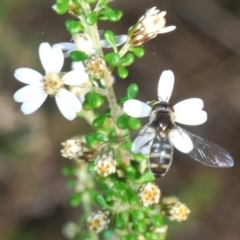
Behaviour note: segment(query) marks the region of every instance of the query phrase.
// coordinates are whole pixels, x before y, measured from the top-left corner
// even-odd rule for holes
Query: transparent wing
[[[192,150],[188,153],[190,157],[191,157],[195,160],[205,165],[212,167],[219,167],[224,168],[231,167],[234,165],[234,161],[231,155],[224,149],[216,144],[209,141],[201,138],[179,127],[180,131],[181,131],[185,132],[190,138],[192,141],[194,146]]]

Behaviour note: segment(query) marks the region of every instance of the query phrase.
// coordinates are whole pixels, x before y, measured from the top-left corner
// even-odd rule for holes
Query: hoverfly
[[[164,71],[159,79],[158,92],[159,101],[157,102],[151,107],[145,103],[135,100],[127,100],[124,104],[124,112],[133,117],[144,117],[149,116],[150,121],[141,131],[133,143],[132,152],[136,153],[140,152],[143,154],[150,154],[149,162],[150,168],[155,177],[161,177],[165,175],[171,166],[173,155],[173,146],[183,153],[187,153],[193,159],[201,163],[211,167],[232,167],[234,163],[230,154],[225,150],[219,146],[209,141],[203,139],[187,131],[176,125],[175,121],[183,124],[194,125],[198,125],[204,123],[207,118],[206,112],[202,110],[203,106],[203,102],[201,99],[195,98],[184,100],[173,106],[168,103],[168,101],[171,95],[174,83],[174,74],[170,71]]]

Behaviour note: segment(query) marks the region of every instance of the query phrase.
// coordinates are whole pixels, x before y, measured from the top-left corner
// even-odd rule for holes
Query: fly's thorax
[[[158,102],[153,105],[151,114],[150,115],[150,127],[153,127],[156,131],[157,136],[161,138],[166,138],[168,135],[170,130],[174,128],[175,125],[173,120],[174,118],[174,111],[173,107],[169,104],[165,102]]]

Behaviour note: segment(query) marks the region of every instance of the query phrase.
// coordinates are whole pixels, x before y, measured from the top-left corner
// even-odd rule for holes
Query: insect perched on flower
[[[127,100],[124,104],[123,109],[125,113],[132,117],[145,117],[149,116],[150,122],[142,129],[137,137],[134,141],[131,149],[133,153],[150,154],[150,168],[155,177],[161,177],[165,175],[171,165],[173,153],[173,146],[183,153],[186,153],[195,160],[208,166],[215,167],[232,167],[234,163],[230,154],[225,150],[219,146],[209,141],[203,139],[181,128],[174,123],[176,122],[189,125],[198,125],[204,123],[207,119],[207,113],[202,110],[203,106],[203,101],[198,98],[193,98],[182,101],[173,106],[168,103],[171,95],[174,83],[174,75],[172,71],[164,71],[160,77],[158,87],[158,95],[159,101],[155,103],[152,107],[145,103],[137,100]]]

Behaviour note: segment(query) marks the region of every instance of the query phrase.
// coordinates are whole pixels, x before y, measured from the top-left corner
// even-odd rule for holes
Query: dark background
[[[173,164],[168,174],[157,182],[164,195],[176,195],[191,208],[191,214],[189,220],[180,224],[170,223],[168,240],[240,240],[240,171],[239,167],[240,147],[240,56],[240,0],[145,0],[137,1],[117,0],[112,3],[112,7],[122,9],[125,13],[120,23],[102,23],[100,27],[113,29],[117,34],[126,33],[128,28],[138,20],[149,8],[156,6],[161,10],[166,10],[168,25],[176,25],[177,29],[172,33],[161,35],[144,45],[146,52],[145,57],[136,61],[130,68],[129,78],[125,80],[118,80],[114,86],[119,98],[131,81],[140,85],[140,98],[144,101],[157,99],[156,87],[160,73],[168,68],[174,71],[176,79],[175,87],[171,100],[173,104],[181,100],[193,97],[203,98],[209,121],[200,126],[184,128],[198,135],[220,145],[229,151],[235,159],[235,166],[230,169],[213,169],[191,160],[188,156],[176,151]],[[12,94],[23,85],[14,79],[13,74],[14,70],[20,67],[30,67],[43,73],[38,54],[38,47],[41,42],[53,43],[70,40],[70,37],[63,27],[66,16],[57,16],[52,10],[53,1],[45,0],[12,0],[1,3],[0,16],[0,209],[0,240],[65,240],[60,230],[66,222],[76,220],[81,212],[79,208],[69,208],[68,199],[71,192],[65,185],[65,179],[60,173],[61,167],[70,163],[59,155],[60,143],[86,129],[87,124],[81,119],[70,122],[63,118],[55,105],[55,101],[49,98],[37,112],[29,116],[24,116],[20,111],[20,104],[13,101]]]

